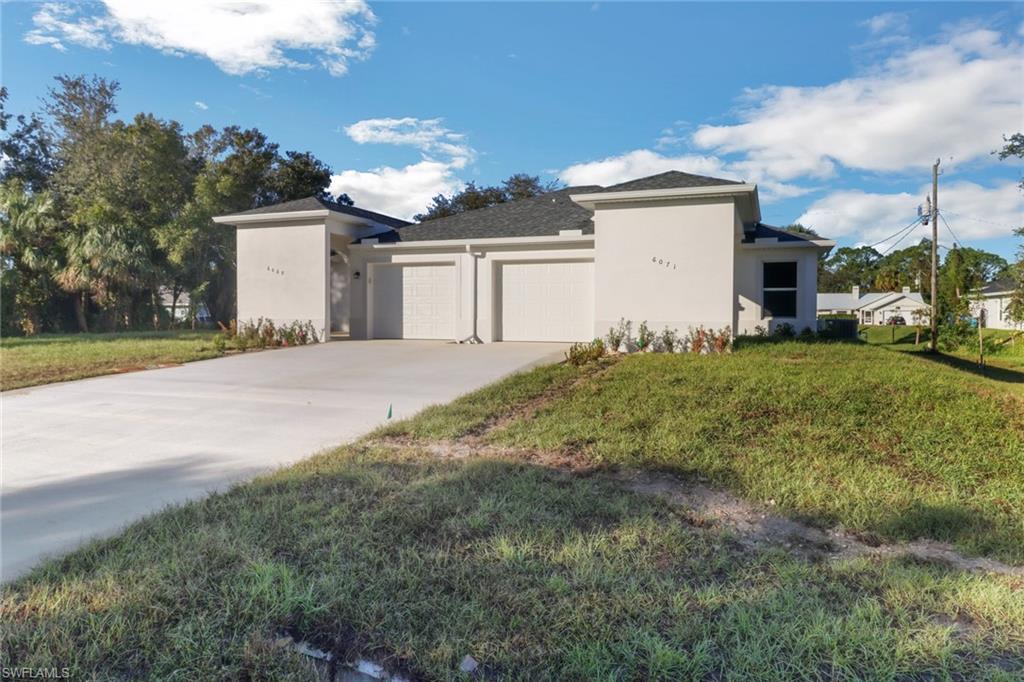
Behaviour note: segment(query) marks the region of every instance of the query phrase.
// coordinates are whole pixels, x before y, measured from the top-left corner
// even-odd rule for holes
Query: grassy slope
[[[160,679],[304,677],[300,661],[271,643],[283,630],[327,648],[373,655],[426,678],[449,678],[467,652],[498,677],[533,679],[652,678],[656,679],[923,678],[1013,679],[1024,672],[1024,585],[1019,578],[969,575],[939,566],[876,558],[813,564],[778,549],[751,553],[720,532],[656,500],[625,493],[600,475],[580,477],[510,460],[437,461],[412,449],[400,453],[357,444],[138,524],[116,539],[97,542],[18,581],[0,601],[0,655],[3,665],[69,665],[79,673]],[[960,542],[1002,556],[1016,555],[1005,543],[1020,529],[1020,423],[1004,427],[1004,463],[982,455],[976,467],[953,452],[981,452],[990,422],[1020,400],[1016,385],[981,379],[929,361],[868,347],[841,347],[845,357],[828,354],[829,346],[785,345],[745,350],[729,357],[632,357],[596,378],[566,367],[542,368],[389,430],[425,438],[463,434],[547,390],[569,391],[532,418],[514,420],[497,437],[507,442],[559,445],[577,443],[601,460],[696,470],[760,497],[754,473],[760,466],[776,500],[796,508],[798,499],[815,503],[801,513],[872,515],[861,493],[839,480],[850,474],[903,501],[909,490],[957,509],[975,506],[998,521],[983,543]],[[913,430],[899,437],[875,415],[908,403],[922,407]],[[799,415],[827,418],[827,406],[846,433],[832,435]],[[1005,492],[1016,506],[1002,517],[989,502]],[[845,440],[877,448],[860,451],[860,464]],[[890,415],[894,425],[910,419],[907,407]]]
[[[855,344],[803,344],[794,342],[750,349],[725,356],[705,357],[650,355],[626,359],[598,379],[583,382],[564,397],[547,405],[534,419],[516,421],[493,436],[501,443],[546,449],[581,448],[597,461],[700,475],[755,500],[772,501],[784,510],[819,523],[834,523],[896,539],[929,538],[952,542],[964,550],[1024,562],[1024,382],[1024,373],[1001,372],[999,380],[987,379],[928,359]]]
[[[101,334],[42,335],[33,337],[4,337],[0,342],[0,390],[8,390],[16,388],[101,375],[158,364],[170,364],[210,358],[220,355],[212,343],[214,332],[144,332]]]

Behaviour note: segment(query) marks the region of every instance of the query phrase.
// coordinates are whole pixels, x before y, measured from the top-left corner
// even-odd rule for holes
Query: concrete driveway
[[[2,394],[2,495],[0,499],[0,578],[9,581],[46,556],[67,551],[91,537],[109,535],[142,516],[353,439],[383,423],[390,402],[396,419],[412,415],[427,405],[447,401],[518,370],[561,358],[562,344],[510,343],[462,346],[438,341],[371,341],[340,341],[314,346],[247,354],[161,369],[6,392]]]

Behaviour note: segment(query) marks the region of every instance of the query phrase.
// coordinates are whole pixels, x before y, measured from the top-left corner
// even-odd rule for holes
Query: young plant
[[[712,350],[716,353],[725,353],[731,351],[732,341],[731,326],[726,326],[716,333],[712,332]]]
[[[646,321],[642,321],[638,329],[637,346],[639,351],[644,352],[652,350],[656,335],[654,331],[648,326]]]
[[[597,361],[605,355],[606,350],[604,342],[600,339],[596,339],[588,343],[575,343],[571,346],[566,354],[566,359],[568,363],[576,366],[580,366]]]
[[[622,346],[623,343],[628,342],[631,334],[631,322],[621,318],[617,325],[611,328],[606,336],[607,344],[608,348],[613,352],[618,352]]]
[[[681,340],[676,329],[670,329],[666,326],[660,334],[658,340],[659,350],[670,353],[675,351],[680,344]]]

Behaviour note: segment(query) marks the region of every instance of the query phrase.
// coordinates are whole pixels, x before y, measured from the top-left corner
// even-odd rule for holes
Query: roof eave
[[[418,249],[482,246],[499,246],[503,245],[518,246],[533,244],[559,244],[594,243],[594,234],[584,234],[582,235],[555,235],[520,237],[507,237],[467,239],[428,240],[351,244],[349,249],[386,250],[395,250]]]
[[[297,211],[273,212],[250,214],[236,214],[214,217],[213,221],[217,223],[237,226],[258,225],[276,222],[287,222],[307,220],[335,220],[342,223],[366,226],[380,225],[392,229],[396,229],[381,222],[364,217],[357,216],[324,208],[320,209]]]

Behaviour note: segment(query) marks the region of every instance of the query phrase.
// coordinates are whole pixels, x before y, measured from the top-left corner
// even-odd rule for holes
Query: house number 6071
[[[653,256],[652,257],[652,263],[661,266],[668,268],[670,267],[674,270],[677,269],[677,265],[667,260]]]

